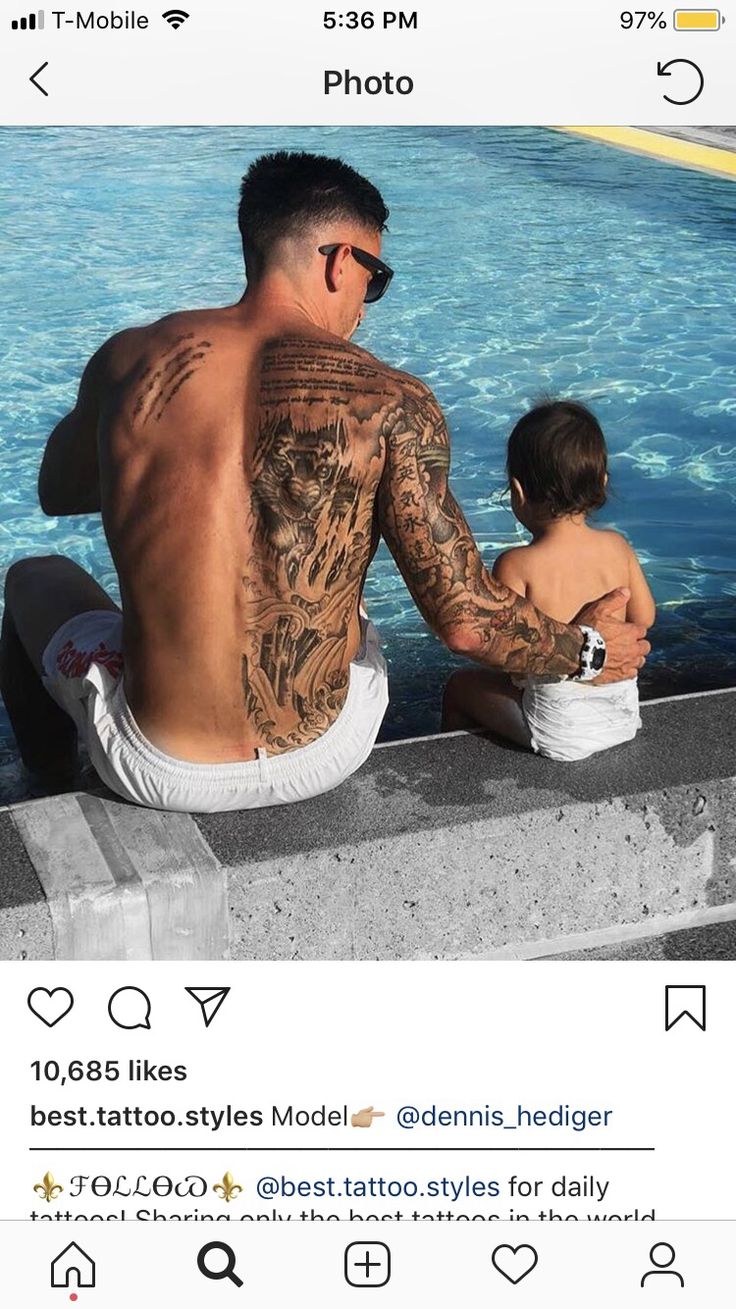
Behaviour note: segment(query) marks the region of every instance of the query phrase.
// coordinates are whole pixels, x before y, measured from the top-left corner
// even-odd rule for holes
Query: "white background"
[[[46,1286],[46,1262],[75,1237],[116,1270],[99,1304],[128,1304],[165,1274],[191,1305],[204,1301],[191,1265],[200,1244],[225,1233],[248,1263],[251,1285],[279,1279],[284,1297],[296,1295],[302,1277],[319,1280],[339,1264],[344,1244],[366,1231],[405,1253],[405,1276],[432,1288],[429,1304],[446,1303],[448,1283],[482,1286],[491,1249],[502,1240],[531,1241],[546,1257],[520,1293],[535,1304],[549,1303],[550,1286],[572,1279],[584,1305],[594,1270],[606,1261],[606,1304],[618,1304],[654,1240],[668,1240],[687,1256],[694,1304],[727,1304],[705,1288],[720,1249],[725,1260],[733,1221],[731,1037],[736,990],[732,967],[715,963],[597,963],[376,963],[236,963],[124,966],[100,963],[19,966],[4,962],[0,976],[8,1000],[5,1039],[10,1055],[5,1079],[1,1216],[1,1237],[6,1250],[31,1250],[18,1289],[34,1274],[33,1305],[66,1300]],[[265,1127],[224,1130],[29,1130],[29,1102],[47,1108],[98,1105],[262,1107]],[[260,1200],[254,1185],[265,1174],[298,1179],[366,1177],[499,1179],[503,1194],[497,1200]],[[401,1105],[466,1107],[486,1105],[512,1110],[518,1103],[543,1110],[562,1104],[615,1111],[608,1130],[401,1129],[395,1119]],[[36,1200],[33,1189],[49,1169],[68,1192],[72,1175],[203,1174],[210,1186],[230,1171],[245,1191],[229,1206],[210,1192],[204,1200],[131,1199]],[[34,1059],[130,1059],[187,1064],[187,1083],[36,1084],[29,1068]],[[349,1202],[361,1213],[404,1212],[530,1213],[541,1207],[578,1215],[579,1223],[415,1221],[371,1223],[241,1223],[243,1213],[345,1212]],[[387,1114],[366,1131],[339,1127],[274,1130],[269,1121],[273,1103],[306,1108],[374,1105]],[[687,1019],[664,1031],[664,984],[707,985],[707,1030],[703,1034]],[[151,1030],[123,1031],[110,1023],[106,1000],[120,986],[141,986],[151,1000]],[[67,1018],[49,1030],[27,1008],[29,990],[67,986],[76,1000]],[[587,1176],[611,1183],[604,1201],[549,1198],[551,1180]],[[208,1030],[184,986],[231,986],[230,993]],[[545,1182],[540,1202],[507,1202],[510,1175]],[[589,1221],[586,1213],[625,1213],[655,1210],[657,1222]],[[93,1221],[28,1221],[32,1209],[100,1215]],[[140,1205],[170,1217],[168,1221],[119,1224]],[[405,1152],[423,1147],[462,1147],[462,1152],[400,1153],[377,1149],[398,1146]],[[397,1305],[408,1284],[397,1277],[383,1295]],[[600,1147],[653,1147],[653,1153],[603,1152]],[[335,1276],[333,1305],[353,1293]],[[235,1293],[231,1284],[211,1283],[205,1295]],[[140,1151],[145,1145],[183,1147],[181,1153]],[[494,1273],[494,1296],[502,1302],[508,1286]],[[230,1217],[216,1225],[198,1219],[206,1212]],[[196,1216],[183,1225],[169,1216],[186,1211]],[[80,1153],[93,1137],[100,1150]]]
[[[441,1242],[434,1227],[383,1224],[360,1230],[360,1223],[247,1228],[224,1233],[237,1257],[236,1270],[244,1285],[240,1290],[228,1281],[208,1281],[199,1274],[195,1261],[201,1245],[224,1234],[210,1226],[193,1230],[167,1225],[114,1232],[110,1224],[77,1231],[30,1232],[25,1224],[6,1224],[3,1234],[3,1303],[38,1309],[70,1309],[68,1291],[50,1288],[49,1264],[74,1236],[97,1265],[97,1288],[80,1291],[76,1309],[126,1309],[174,1304],[182,1309],[222,1306],[277,1309],[292,1305],[320,1306],[325,1309],[426,1307],[524,1306],[536,1309],[621,1309],[633,1305],[675,1305],[682,1309],[733,1309],[733,1233],[727,1224],[668,1224],[655,1231],[623,1224],[611,1231],[584,1231],[570,1224],[552,1232],[539,1227],[495,1224],[490,1231],[477,1225],[444,1229]],[[343,1276],[344,1249],[350,1242],[365,1239],[388,1243],[394,1266],[389,1285],[373,1291],[348,1287]],[[538,1266],[518,1286],[509,1284],[492,1268],[491,1253],[498,1244],[531,1243],[538,1253]],[[639,1283],[650,1267],[648,1253],[655,1240],[667,1241],[676,1249],[676,1266],[685,1280],[685,1289],[665,1278]]]
[[[189,20],[175,32],[160,17],[168,5],[137,5],[135,12],[149,16],[150,27],[135,32],[55,30],[48,7],[44,32],[10,32],[10,19],[32,9],[24,0],[3,0],[4,26],[0,75],[0,113],[5,123],[170,124],[412,123],[427,124],[719,123],[732,121],[735,19],[726,3],[721,31],[691,34],[673,31],[674,4],[663,9],[669,27],[625,32],[621,27],[622,0],[525,0],[525,4],[494,0],[419,0],[418,5],[358,5],[380,17],[373,31],[326,31],[322,23],[327,4],[301,0],[236,3],[231,0],[185,0]],[[411,96],[323,94],[325,69],[349,70],[358,75],[410,75],[416,86]],[[657,63],[677,58],[695,60],[703,71],[707,87],[695,104],[679,108],[664,101],[665,94],[684,100],[697,89],[697,74],[682,65],[668,78],[657,77]],[[418,32],[382,29],[384,11],[419,13]],[[46,60],[49,65],[40,79],[49,93],[46,99],[27,79]],[[110,13],[111,6],[100,5],[95,12]],[[643,8],[658,13],[658,4]]]
[[[215,1303],[236,1288],[204,1281],[191,1269],[200,1243],[223,1236],[235,1243],[262,1304],[269,1280],[279,1282],[278,1304],[326,1278],[332,1289],[324,1304],[343,1304],[352,1291],[341,1282],[341,1251],[349,1239],[389,1240],[403,1270],[382,1293],[397,1305],[417,1277],[429,1304],[446,1304],[449,1285],[481,1288],[492,1275],[496,1301],[514,1291],[531,1303],[548,1304],[551,1286],[578,1288],[564,1303],[590,1304],[590,1278],[607,1269],[596,1304],[619,1304],[654,1240],[669,1240],[686,1261],[693,1304],[727,1304],[715,1294],[732,1238],[733,1224],[701,1221],[733,1218],[732,1030],[736,987],[731,966],[716,964],[281,964],[117,964],[0,965],[6,1001],[6,1049],[1,1210],[3,1222],[4,1265],[19,1290],[33,1282],[32,1304],[67,1303],[65,1292],[46,1290],[46,1261],[75,1238],[109,1268],[99,1304],[155,1303],[164,1276],[183,1304]],[[538,1180],[591,1176],[611,1182],[605,1202],[544,1199],[560,1213],[578,1213],[579,1222],[257,1223],[239,1221],[245,1213],[345,1210],[346,1200],[261,1201],[254,1184],[263,1175],[305,1180],[326,1177],[459,1178],[483,1178],[519,1177]],[[206,1105],[264,1109],[266,1127],[225,1131],[29,1129],[30,1101],[47,1108],[98,1104],[184,1107]],[[37,1201],[32,1190],[48,1169],[69,1191],[71,1174],[203,1174],[211,1186],[230,1170],[245,1192],[228,1206],[210,1192],[206,1200]],[[506,1108],[569,1105],[615,1110],[608,1130],[400,1129],[394,1116],[401,1105],[467,1107],[486,1104]],[[132,1058],[187,1064],[188,1081],[160,1085],[35,1083],[29,1070],[32,1060]],[[373,1105],[387,1114],[370,1128],[275,1130],[269,1124],[270,1105],[308,1108]],[[109,1215],[138,1205],[170,1213],[229,1214],[228,1222],[27,1222],[31,1210]],[[545,1259],[519,1290],[487,1269],[494,1243],[531,1241]],[[664,1029],[664,985],[707,985],[707,1032],[683,1018],[668,1034]],[[111,1024],[106,1007],[113,990],[125,985],[142,987],[151,999],[151,1030],[123,1031]],[[69,1016],[49,1030],[27,1008],[27,992],[37,986],[67,986],[76,999]],[[503,1201],[386,1201],[382,1210],[505,1212]],[[654,1154],[497,1152],[508,1146],[654,1146]],[[184,986],[233,987],[209,1029]],[[623,1213],[655,1207],[658,1222],[587,1221],[586,1213]],[[463,1153],[381,1153],[376,1147],[463,1146]],[[185,1146],[181,1153],[142,1153],[137,1146]],[[353,1201],[362,1214],[382,1212],[380,1200]],[[93,1134],[100,1151],[68,1153],[61,1148],[88,1145]],[[533,1214],[538,1205],[527,1201],[515,1207]],[[103,1146],[130,1146],[124,1153],[105,1152]],[[9,1252],[23,1250],[21,1271]],[[494,1153],[469,1151],[479,1145],[496,1147]]]

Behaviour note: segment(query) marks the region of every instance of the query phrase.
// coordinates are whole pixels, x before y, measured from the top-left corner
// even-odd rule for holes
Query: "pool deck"
[[[736,180],[736,127],[637,127],[572,126],[559,129],[664,161]]]
[[[642,707],[644,729],[634,743],[579,764],[560,765],[465,732],[378,746],[362,769],[333,793],[285,808],[214,815],[162,815],[122,803],[102,790],[28,802],[0,810],[0,957],[7,959],[100,958],[216,958],[286,960],[736,958],[736,690],[650,702]]]

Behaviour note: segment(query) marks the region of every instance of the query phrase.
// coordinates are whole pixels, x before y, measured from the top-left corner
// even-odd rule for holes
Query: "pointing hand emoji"
[[[351,1115],[351,1123],[353,1127],[364,1128],[368,1128],[372,1126],[373,1118],[386,1116],[383,1112],[374,1110],[373,1106],[361,1109],[358,1113]]]

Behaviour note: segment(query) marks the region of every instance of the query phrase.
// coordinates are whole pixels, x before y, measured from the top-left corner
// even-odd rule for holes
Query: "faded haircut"
[[[247,272],[250,278],[258,277],[267,265],[274,246],[286,236],[298,236],[315,224],[344,220],[358,224],[377,233],[384,230],[389,216],[389,211],[376,187],[359,173],[339,159],[302,152],[282,151],[261,156],[253,163],[242,180],[238,218]]]

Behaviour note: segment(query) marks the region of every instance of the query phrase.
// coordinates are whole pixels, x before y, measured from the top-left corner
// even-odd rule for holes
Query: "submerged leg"
[[[23,763],[48,790],[71,785],[76,767],[76,729],[70,717],[56,703],[41,682],[43,653],[50,639],[64,622],[75,615],[94,609],[117,609],[116,605],[95,581],[75,563],[60,556],[22,560],[9,568],[5,589],[5,607],[0,638],[0,690],[16,739]]]
[[[488,730],[524,748],[531,749],[531,738],[522,709],[522,693],[505,675],[480,668],[461,669],[449,678],[444,691],[442,713],[442,731],[471,730]]]
[[[3,618],[0,639],[0,690],[24,766],[50,789],[71,784],[75,769],[77,752],[75,727],[71,719],[53,700],[44,687],[20,639],[7,606]]]

